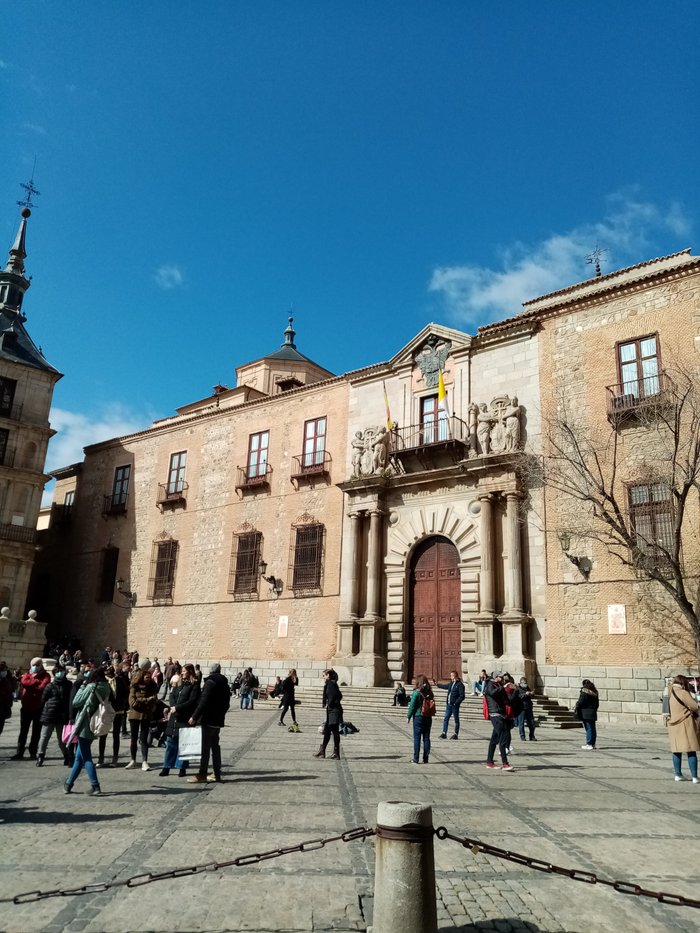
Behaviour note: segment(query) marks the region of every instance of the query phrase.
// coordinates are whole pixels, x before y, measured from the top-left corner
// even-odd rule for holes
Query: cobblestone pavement
[[[19,718],[10,719],[0,740],[0,896],[127,877],[257,852],[376,823],[376,806],[382,799],[431,802],[435,825],[548,861],[697,898],[696,868],[700,823],[700,785],[674,782],[665,731],[602,727],[597,752],[581,751],[582,732],[541,728],[536,745],[515,739],[514,774],[484,769],[487,723],[470,723],[458,742],[438,740],[439,722],[434,725],[433,753],[428,766],[410,764],[410,732],[402,720],[381,714],[353,717],[361,733],[343,740],[343,760],[315,760],[321,711],[299,707],[301,735],[278,727],[272,700],[249,713],[233,707],[222,735],[225,784],[193,786],[174,775],[158,778],[162,750],[152,749],[153,772],[101,769],[103,796],[93,799],[83,774],[69,797],[61,789],[67,772],[51,744],[52,757],[40,770],[31,762],[10,762]],[[373,840],[329,844],[324,849],[248,866],[70,898],[54,898],[20,906],[0,905],[0,929],[7,931],[105,931],[363,931],[371,924],[374,857]],[[687,931],[698,927],[700,913],[538,872],[435,839],[439,929],[463,933],[481,931],[637,931]]]

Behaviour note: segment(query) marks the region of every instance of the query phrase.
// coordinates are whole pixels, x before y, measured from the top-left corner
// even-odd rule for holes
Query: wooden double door
[[[437,680],[448,680],[451,669],[461,672],[460,578],[458,550],[450,541],[441,537],[434,537],[422,542],[413,554],[410,573],[409,616],[409,677],[411,681],[419,674],[424,674],[429,678]]]

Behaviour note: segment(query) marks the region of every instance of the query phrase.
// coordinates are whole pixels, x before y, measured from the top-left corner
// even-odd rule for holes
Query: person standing
[[[686,752],[692,783],[699,784],[697,760],[697,753],[700,749],[700,723],[698,719],[700,708],[690,690],[688,678],[680,674],[673,678],[669,691],[669,714],[668,729],[674,769],[675,781],[679,782],[684,780],[681,770],[682,756]]]
[[[194,665],[186,664],[181,668],[180,675],[174,675],[175,683],[168,702],[171,710],[166,729],[166,747],[162,769],[159,776],[167,776],[172,768],[179,768],[178,776],[186,777],[187,761],[180,759],[178,755],[179,737],[179,730],[186,725],[197,707],[201,694],[201,689],[195,675]]]
[[[102,667],[92,671],[87,681],[78,691],[73,700],[73,708],[78,711],[75,726],[77,737],[77,747],[73,767],[64,785],[64,793],[70,793],[77,778],[84,766],[91,785],[90,795],[99,795],[101,790],[91,752],[91,745],[95,737],[90,728],[91,718],[102,702],[108,701],[111,691]]]
[[[578,701],[574,710],[576,717],[582,721],[585,729],[586,743],[580,747],[584,750],[595,750],[597,737],[596,725],[599,702],[598,692],[593,682],[584,678]]]
[[[122,730],[129,704],[130,681],[128,671],[129,664],[122,662],[114,668],[107,668],[106,675],[113,697],[112,702],[115,714],[112,731],[112,756],[111,763],[112,767],[117,767],[119,758],[120,742]],[[101,767],[104,763],[106,749],[107,735],[99,737],[98,747],[99,761]]]
[[[36,656],[31,662],[30,670],[22,675],[20,683],[21,691],[20,727],[16,754],[10,760],[19,760],[23,758],[28,735],[31,727],[31,736],[29,742],[29,758],[35,761],[37,753],[41,728],[40,718],[42,706],[43,692],[51,680],[49,673],[44,669],[42,659]]]
[[[332,733],[334,741],[334,750],[331,759],[340,759],[340,727],[343,717],[343,711],[341,703],[342,695],[338,685],[338,676],[334,669],[328,669],[323,672],[324,685],[323,696],[323,705],[326,710],[326,721],[324,727],[322,742],[314,757],[326,758],[326,749]]]
[[[289,669],[287,677],[282,681],[281,698],[281,710],[280,714],[279,725],[284,725],[284,718],[288,710],[291,712],[292,724],[290,731],[297,732],[301,731],[298,726],[295,714],[295,686],[299,684],[296,669]]]
[[[501,759],[501,770],[511,772],[515,770],[508,761],[507,750],[509,746],[510,736],[506,707],[508,698],[504,686],[504,674],[500,671],[494,671],[485,683],[484,692],[488,713],[492,726],[492,733],[488,747],[486,767],[493,769],[497,767],[494,761],[495,751],[498,746]]]
[[[150,661],[145,660],[138,671],[132,679],[130,687],[128,717],[131,733],[130,749],[131,757],[125,769],[132,769],[136,767],[136,758],[137,748],[140,743],[142,757],[142,770],[147,771],[151,770],[148,760],[148,746],[149,726],[155,712],[157,687],[153,681],[150,671]]]
[[[419,675],[416,679],[407,712],[407,722],[413,721],[413,732],[414,746],[412,763],[419,764],[420,758],[421,738],[423,742],[423,763],[428,763],[431,746],[430,737],[433,717],[429,715],[426,706],[433,700],[432,708],[434,711],[434,696],[429,683],[425,675]]]
[[[519,714],[516,718],[516,722],[521,740],[525,740],[525,727],[527,726],[530,741],[537,741],[535,734],[536,724],[534,719],[533,702],[533,693],[530,689],[525,677],[522,677],[519,682],[518,690],[520,699],[522,704],[522,708]]]
[[[435,684],[438,688],[447,691],[446,704],[446,709],[440,739],[446,739],[449,727],[450,719],[454,716],[454,732],[450,739],[457,740],[459,736],[460,726],[459,709],[465,697],[465,689],[463,681],[456,670],[452,670],[450,675],[451,679],[448,684]]]
[[[189,783],[222,782],[220,739],[220,729],[225,725],[225,717],[230,705],[230,690],[227,678],[221,674],[221,664],[215,663],[210,666],[210,672],[204,683],[198,704],[189,720],[190,725],[202,724],[202,749],[199,770],[197,774],[188,779]],[[212,762],[212,773],[208,773],[210,754]]]
[[[12,707],[14,699],[14,695],[17,688],[17,683],[13,675],[9,670],[4,660],[0,662],[0,735],[4,727],[5,721],[11,717]]]
[[[52,682],[47,685],[43,692],[41,714],[40,712],[41,730],[36,762],[37,767],[41,767],[44,762],[47,748],[51,733],[55,731],[60,751],[63,756],[65,765],[69,764],[69,751],[62,739],[62,730],[64,725],[68,723],[70,715],[70,706],[71,684],[66,678],[66,673],[61,665],[57,665],[54,669]]]

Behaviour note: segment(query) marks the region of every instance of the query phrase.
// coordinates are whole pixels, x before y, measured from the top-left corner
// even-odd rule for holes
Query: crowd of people
[[[158,659],[140,659],[138,652],[120,652],[106,647],[98,660],[85,659],[79,647],[57,651],[51,673],[45,668],[43,658],[34,657],[28,671],[12,671],[0,660],[0,735],[18,700],[20,725],[14,762],[28,757],[42,767],[53,735],[69,774],[63,789],[69,794],[82,769],[86,772],[93,795],[101,792],[97,768],[119,767],[122,739],[128,743],[129,757],[123,767],[136,770],[140,751],[140,770],[150,771],[149,753],[154,745],[165,747],[159,777],[167,777],[173,769],[184,778],[193,757],[200,765],[187,781],[194,783],[222,781],[219,736],[232,696],[239,696],[241,710],[252,710],[259,681],[250,666],[237,674],[230,685],[219,664],[212,665],[205,679],[198,664],[183,664],[169,656],[162,666]],[[485,766],[495,770],[498,750],[501,771],[515,771],[509,759],[515,727],[521,740],[537,741],[532,690],[524,676],[517,683],[508,672],[496,670],[473,681],[473,694],[483,698],[484,716],[492,726]],[[432,723],[436,713],[434,688],[445,692],[445,708],[440,739],[460,739],[460,710],[467,693],[459,671],[453,670],[447,683],[431,682],[424,674],[416,677],[410,698],[402,682],[395,685],[393,705],[407,707],[407,720],[413,728],[413,764],[430,762]],[[692,782],[698,784],[697,753],[700,749],[700,708],[687,677],[678,674],[670,684],[668,725],[675,781],[683,781],[682,757],[685,753]],[[319,729],[324,737],[314,757],[325,758],[328,744],[333,737],[332,759],[340,759],[340,738],[344,730],[342,699],[337,672],[331,668],[323,671],[325,720]],[[584,751],[596,750],[599,693],[591,680],[584,678],[574,712],[585,729]],[[291,718],[290,732],[301,732],[296,717],[297,672],[292,667],[285,678],[278,677],[269,695],[279,699],[279,725],[284,725],[287,712]],[[201,726],[196,753],[180,754],[180,730]],[[98,738],[98,761],[92,759],[92,744]],[[111,758],[107,759],[107,743],[111,735]]]

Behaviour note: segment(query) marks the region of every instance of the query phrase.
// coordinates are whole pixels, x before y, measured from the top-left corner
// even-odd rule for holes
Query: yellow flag
[[[446,390],[444,383],[442,371],[440,369],[438,379],[438,411],[444,413],[445,418],[450,416]]]
[[[385,384],[383,381],[383,386],[385,405],[386,409],[387,427],[387,431],[391,432],[393,428],[393,422],[391,418],[388,397]]]

